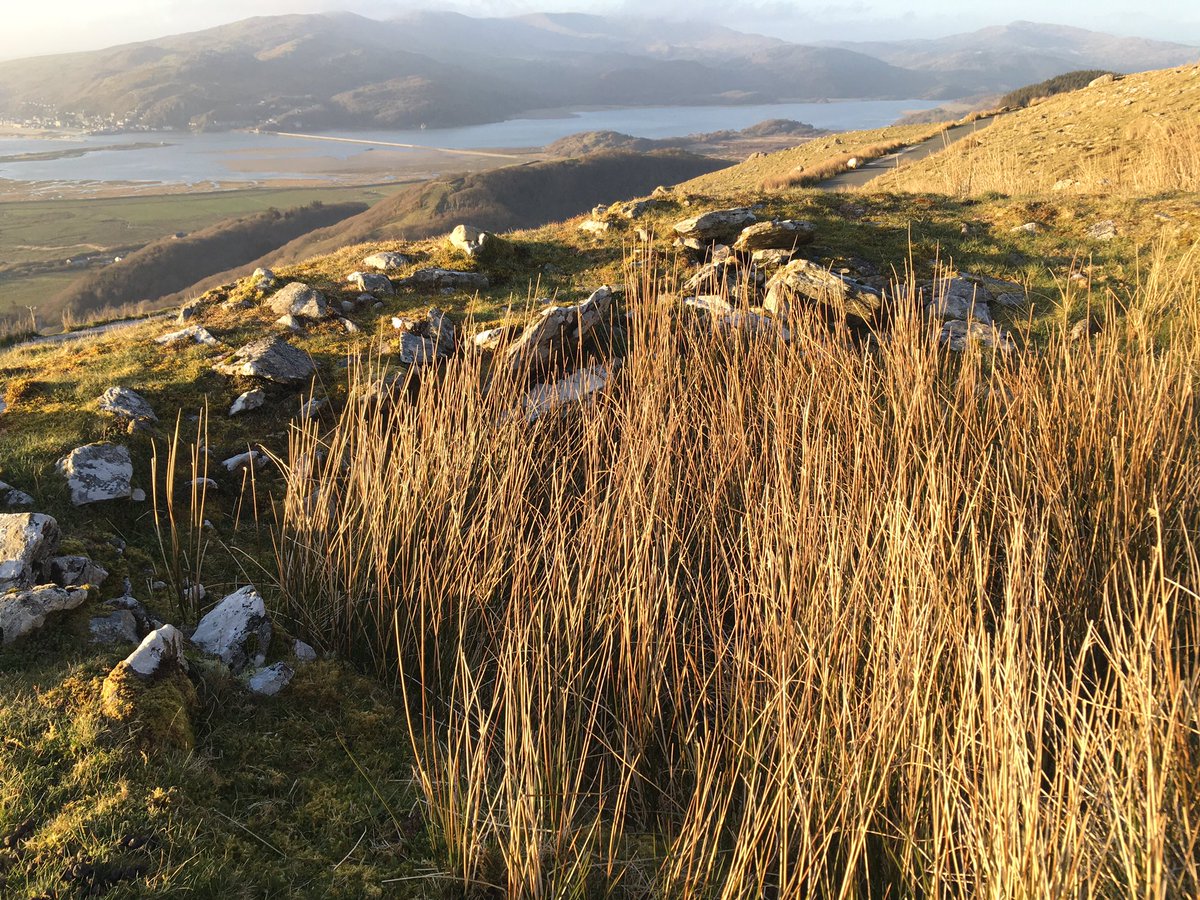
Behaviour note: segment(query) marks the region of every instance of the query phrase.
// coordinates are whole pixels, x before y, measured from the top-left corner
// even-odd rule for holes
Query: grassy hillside
[[[242,266],[316,229],[327,227],[365,211],[368,207],[362,203],[316,204],[284,211],[272,209],[250,216],[225,221],[182,237],[163,238],[133,252],[119,262],[81,278],[52,301],[51,305],[60,307],[75,318],[84,318],[101,310],[156,300],[184,289],[212,275]]]
[[[945,152],[880,179],[873,185],[881,190],[923,191],[975,196],[993,192],[1054,197],[1062,193],[1104,193],[1131,197],[1200,189],[1200,155],[1200,65],[1137,74],[1072,93],[1063,94],[999,118],[993,125]]]
[[[193,316],[222,346],[152,343],[175,324],[149,323],[73,343],[0,349],[0,474],[62,523],[69,551],[88,554],[114,575],[84,606],[0,653],[0,893],[24,899],[104,888],[109,896],[686,897],[1190,897],[1200,892],[1200,569],[1192,537],[1200,528],[1200,253],[1200,195],[1193,191],[1131,193],[1022,190],[965,196],[898,190],[833,194],[761,181],[799,164],[782,155],[694,178],[598,236],[580,231],[581,216],[506,233],[506,252],[470,260],[443,236],[394,238],[388,217],[418,225],[422,208],[446,227],[491,207],[519,213],[630,159],[526,166],[397,198],[385,217],[358,217],[356,245],[327,234],[276,274],[320,288],[335,308],[358,293],[344,281],[369,252],[396,249],[411,259],[395,280],[432,265],[486,274],[490,285],[479,292],[407,286],[347,314],[285,334],[317,367],[310,384],[287,388],[213,370],[230,349],[281,330],[267,295],[247,279],[213,288]],[[173,727],[149,732],[104,714],[101,684],[125,651],[86,644],[87,623],[125,579],[157,615],[188,628],[199,612],[180,600],[181,571],[216,598],[248,582],[264,591],[279,634],[272,659],[301,636],[321,652],[278,697],[253,698],[226,667],[190,649],[192,701],[167,706]],[[698,267],[672,245],[675,222],[734,205],[813,224],[802,258],[888,293],[871,322],[841,320],[820,302],[769,315],[752,279],[729,298],[736,312],[715,320],[681,302]],[[604,283],[616,289],[613,309],[543,366],[472,348],[468,335],[487,324],[536,322],[544,297],[575,304]],[[959,353],[914,298],[947,270],[1007,280],[1013,298],[990,309],[1007,352],[972,341]],[[128,445],[144,500],[74,508],[54,461],[76,445],[101,438]],[[415,374],[403,364],[392,317],[420,317],[434,303],[464,330],[462,351]],[[602,365],[606,383],[589,401],[528,421],[529,386],[564,381]],[[138,389],[160,414],[159,426],[128,430],[98,410],[97,397],[113,384]],[[1187,125],[1189,73],[1155,73],[1163,127]],[[1092,89],[1048,101],[1074,105],[1075,138],[1107,139]],[[276,462],[253,473],[226,472],[221,459],[261,446]],[[266,391],[263,407],[234,418],[228,404],[251,386]],[[1028,146],[1047,140],[1035,107],[997,122],[1026,122]],[[313,417],[300,414],[306,396],[328,401]]]

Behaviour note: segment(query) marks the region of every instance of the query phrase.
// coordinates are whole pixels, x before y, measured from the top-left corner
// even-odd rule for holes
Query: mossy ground
[[[236,419],[225,415],[231,401],[254,384],[212,372],[217,357],[279,327],[250,280],[215,290],[201,321],[225,347],[159,347],[151,338],[179,326],[161,321],[59,346],[28,346],[0,351],[0,389],[9,406],[0,420],[0,478],[36,496],[38,510],[58,516],[73,550],[88,553],[113,573],[100,596],[120,594],[123,580],[164,619],[180,621],[172,589],[151,588],[168,575],[153,523],[154,489],[166,485],[166,452],[179,414],[182,448],[178,484],[205,473],[219,482],[202,510],[207,555],[200,576],[214,599],[248,581],[272,595],[271,501],[283,483],[271,466],[251,477],[226,473],[218,461],[256,444],[282,456],[302,397],[311,392],[340,404],[349,355],[388,343],[391,316],[435,305],[478,327],[529,318],[541,298],[574,303],[605,282],[619,288],[642,227],[668,262],[660,276],[678,281],[685,267],[672,256],[671,226],[681,218],[721,206],[761,204],[759,216],[805,219],[817,226],[817,240],[805,254],[830,266],[928,278],[937,262],[1022,283],[1029,290],[1029,306],[995,312],[1027,342],[1113,302],[1119,308],[1155,247],[1169,259],[1193,252],[1200,232],[1200,200],[1182,191],[1145,197],[1096,193],[1043,194],[1023,190],[967,196],[873,191],[841,194],[795,189],[765,193],[760,184],[769,171],[825,152],[812,141],[785,158],[765,157],[685,185],[648,216],[594,238],[577,230],[580,219],[508,235],[513,247],[486,265],[466,259],[441,240],[357,246],[276,271],[282,283],[301,279],[325,291],[335,306],[356,294],[344,280],[370,251],[393,249],[413,255],[416,267],[483,268],[494,285],[478,295],[400,291],[379,310],[366,307],[348,315],[362,330],[350,335],[336,321],[315,324],[291,339],[317,361],[318,377],[305,391],[269,386],[266,406]],[[150,749],[135,733],[102,715],[103,680],[127,650],[100,650],[86,644],[86,619],[98,609],[94,600],[53,628],[0,656],[0,835],[15,846],[0,851],[0,892],[7,898],[82,894],[88,879],[63,875],[84,860],[123,876],[108,886],[112,897],[427,896],[451,889],[433,873],[446,865],[428,839],[409,779],[407,726],[394,693],[330,661],[300,668],[290,688],[276,699],[254,699],[221,672],[198,665],[191,689],[167,699],[189,707],[189,734]],[[74,446],[102,439],[120,440],[133,451],[136,483],[152,500],[73,509],[54,463]],[[149,399],[163,419],[156,429],[131,435],[97,409],[95,400],[111,385],[131,386]],[[1116,223],[1116,239],[1089,240],[1087,227],[1105,219]],[[189,447],[200,442],[210,449],[206,470],[191,470]],[[1012,228],[1034,220],[1045,227],[1037,234],[1013,233]],[[129,836],[150,838],[143,848],[128,850]],[[206,429],[194,420],[207,409]],[[177,510],[186,519],[187,496]]]

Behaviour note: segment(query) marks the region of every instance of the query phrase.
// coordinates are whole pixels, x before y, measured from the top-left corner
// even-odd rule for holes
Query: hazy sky
[[[1022,19],[1069,24],[1099,30],[1200,44],[1200,2],[1193,0],[914,0],[599,0],[429,0],[425,3],[390,0],[165,0],[0,0],[8,8],[0,13],[0,58],[39,55],[67,50],[88,49],[204,28],[256,15],[347,9],[379,18],[406,8],[454,8],[470,14],[505,15],[536,11],[616,12],[681,19],[708,19],[741,29],[796,40],[845,39],[934,36]]]

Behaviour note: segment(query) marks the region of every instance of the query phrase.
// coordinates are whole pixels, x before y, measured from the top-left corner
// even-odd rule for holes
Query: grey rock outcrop
[[[409,277],[398,282],[399,286],[411,288],[432,289],[473,290],[483,290],[489,288],[489,282],[486,276],[480,273],[438,268],[425,268],[412,273]]]
[[[204,651],[218,657],[235,672],[239,672],[248,665],[260,666],[270,644],[272,633],[272,626],[261,595],[250,585],[227,596],[201,619],[191,637],[192,643]]]
[[[138,643],[138,633],[137,620],[131,611],[118,609],[106,615],[93,617],[89,622],[89,643],[107,645],[125,643]]]
[[[768,280],[763,306],[769,313],[779,316],[789,315],[793,304],[800,302],[808,304],[817,303],[831,308],[840,315],[870,319],[882,308],[883,296],[879,291],[860,281],[833,273],[818,264],[802,259],[793,260]]]
[[[318,319],[326,317],[330,312],[325,296],[319,291],[301,282],[292,282],[273,295],[268,302],[270,309],[278,315],[291,315],[299,318]]]
[[[128,449],[122,445],[103,442],[86,445],[74,450],[58,463],[59,472],[66,478],[71,495],[71,502],[76,506],[111,500],[129,498],[132,492],[131,481],[133,474],[132,461]]]
[[[743,229],[756,222],[756,215],[748,208],[730,208],[706,213],[680,221],[674,227],[674,231],[683,239],[693,239],[705,245],[713,243],[730,243],[739,236]]]
[[[381,251],[367,257],[361,262],[364,266],[385,272],[395,271],[411,265],[411,259],[403,254],[392,251]]]
[[[375,295],[388,296],[394,294],[394,288],[391,281],[386,275],[375,273],[357,271],[350,273],[347,277],[347,282],[361,292],[368,292]]]
[[[951,320],[944,323],[939,338],[940,342],[955,352],[963,352],[973,343],[1004,353],[1012,352],[1017,348],[1010,334],[999,331],[995,326],[976,321]]]
[[[0,481],[0,506],[11,509],[17,509],[32,506],[35,500],[31,495],[4,482]]]
[[[282,384],[293,384],[305,382],[315,373],[315,367],[307,354],[293,346],[281,337],[272,336],[257,340],[238,349],[228,361],[217,364],[214,368],[221,373],[234,376],[255,377]]]
[[[397,353],[402,363],[412,366],[425,366],[441,358],[450,357],[456,350],[457,343],[453,322],[436,307],[431,307],[424,318],[411,320],[397,317],[392,320],[393,327],[399,332]]]
[[[529,325],[520,336],[505,351],[506,358],[513,367],[528,365],[540,366],[545,364],[557,353],[571,354],[602,320],[607,314],[614,298],[609,286],[601,286],[585,301],[577,305],[566,307],[553,306],[543,312],[540,319]]]
[[[495,255],[504,242],[493,234],[470,225],[460,224],[453,229],[448,239],[451,246],[462,252],[469,258],[483,258]]]
[[[963,277],[935,280],[927,306],[927,311],[940,318],[950,320],[972,320],[990,325],[992,319],[988,303],[990,295],[976,283]]]
[[[15,588],[19,589],[30,587],[43,576],[43,568],[46,561],[57,549],[62,534],[54,517],[38,513],[0,514],[0,594]]]
[[[90,586],[99,587],[108,577],[109,573],[101,566],[92,561],[89,557],[80,555],[53,556],[46,563],[46,572],[50,580],[63,587]]]
[[[132,421],[158,422],[158,418],[149,402],[138,393],[126,387],[115,386],[107,389],[98,401],[100,410],[109,414]]]
[[[793,250],[797,247],[811,243],[814,239],[815,229],[810,223],[787,219],[756,223],[743,229],[733,246],[735,250],[746,252],[765,250]]]
[[[86,601],[89,592],[83,589],[45,585],[0,596],[0,645],[7,646],[42,628],[50,615],[75,609]]]

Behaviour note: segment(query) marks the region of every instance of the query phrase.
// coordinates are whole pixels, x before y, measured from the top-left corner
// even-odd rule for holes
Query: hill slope
[[[923,161],[875,180],[876,189],[978,194],[990,191],[1025,194],[1071,191],[1092,193],[1153,194],[1171,190],[1200,190],[1200,66],[1193,66],[1142,73],[1049,98],[1044,102],[1004,115],[977,135]]]

